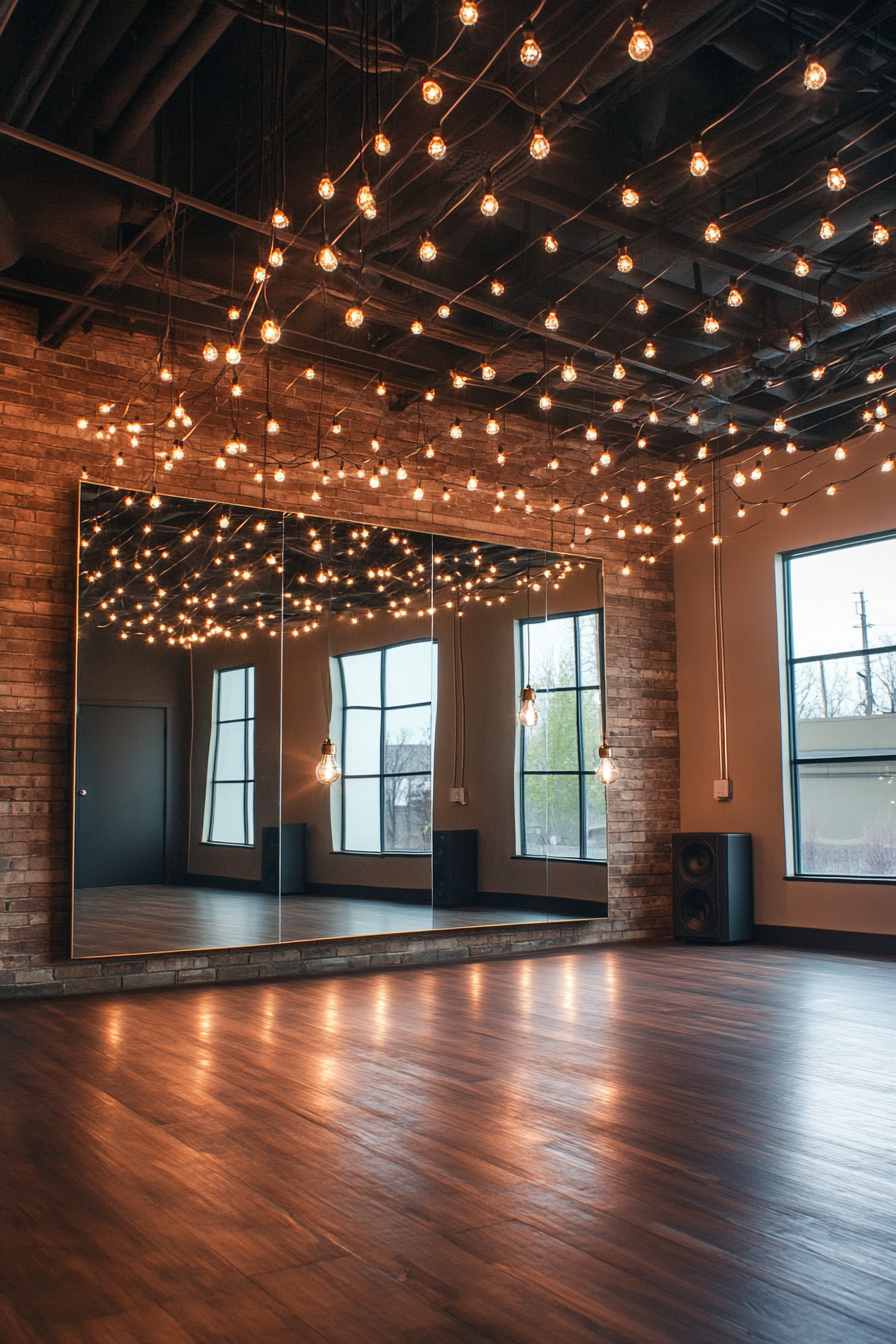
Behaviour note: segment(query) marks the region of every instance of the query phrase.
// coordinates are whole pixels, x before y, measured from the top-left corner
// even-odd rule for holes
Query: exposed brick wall
[[[0,995],[94,991],[246,976],[295,974],[473,956],[669,931],[669,834],[678,826],[678,748],[671,562],[665,557],[622,576],[625,542],[592,538],[586,553],[604,557],[609,721],[622,778],[609,795],[610,917],[607,921],[401,936],[200,954],[72,962],[69,957],[71,839],[71,760],[77,483],[83,467],[95,479],[112,479],[108,447],[79,434],[75,420],[107,398],[121,400],[156,354],[148,338],[102,329],[74,337],[58,352],[39,347],[31,309],[0,304],[0,566],[2,686],[0,690]],[[550,522],[512,510],[495,515],[489,491],[457,491],[449,507],[431,487],[421,505],[393,487],[375,492],[349,476],[318,505],[319,512],[436,532],[565,549],[572,533],[565,514]],[[262,494],[247,472],[218,473],[211,464],[221,438],[219,433],[158,484],[172,493],[262,503]],[[288,407],[294,442],[314,447],[318,388],[298,386]],[[312,510],[308,470],[266,490],[268,507]],[[520,459],[543,460],[545,441],[525,420],[508,420],[506,440]],[[461,450],[440,437],[433,469],[455,482],[470,468],[469,433]],[[412,411],[389,425],[390,452],[409,455],[416,443],[416,417]],[[361,384],[344,375],[329,393],[323,409],[327,418],[361,392]],[[140,488],[152,484],[148,456],[121,472],[123,483]],[[477,465],[495,452],[482,433]],[[358,409],[359,442],[373,422]],[[249,394],[258,375],[250,368],[241,377]]]

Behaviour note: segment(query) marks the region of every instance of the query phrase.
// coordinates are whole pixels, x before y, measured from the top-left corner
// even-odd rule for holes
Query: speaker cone
[[[681,921],[689,933],[699,936],[704,936],[714,932],[717,912],[715,900],[705,891],[694,886],[684,891],[678,899],[678,908]]]
[[[712,872],[715,865],[715,854],[713,848],[705,840],[695,839],[683,844],[680,855],[680,865],[684,874],[692,880],[705,881]]]

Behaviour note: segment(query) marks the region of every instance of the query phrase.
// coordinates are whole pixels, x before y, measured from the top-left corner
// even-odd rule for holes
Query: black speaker
[[[303,894],[306,889],[306,823],[291,823],[281,827],[262,827],[262,891],[271,894]]]
[[[432,876],[433,906],[437,908],[474,905],[478,895],[478,830],[432,831]]]
[[[750,940],[753,933],[752,840],[751,833],[677,833],[672,837],[673,883],[673,932],[675,937],[703,942],[724,943]]]

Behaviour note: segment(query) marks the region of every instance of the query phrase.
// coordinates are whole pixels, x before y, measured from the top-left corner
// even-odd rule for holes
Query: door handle
[[[87,792],[86,789],[80,789],[76,792],[78,792],[78,796],[82,796],[80,797],[86,796]]]

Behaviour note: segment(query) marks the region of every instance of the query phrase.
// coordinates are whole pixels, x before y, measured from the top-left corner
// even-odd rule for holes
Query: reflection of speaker
[[[720,943],[750,940],[753,930],[752,855],[750,833],[683,833],[673,835],[673,934],[679,938]]]
[[[306,886],[306,823],[291,823],[281,827],[262,827],[262,891],[271,894],[300,894],[305,892]]]
[[[432,864],[433,904],[435,908],[474,905],[478,896],[478,830],[432,831]]]

